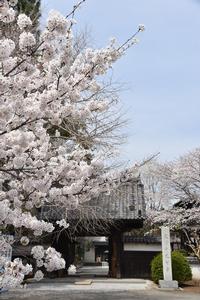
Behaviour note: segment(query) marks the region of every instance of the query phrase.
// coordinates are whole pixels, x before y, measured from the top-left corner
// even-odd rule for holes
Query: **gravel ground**
[[[16,292],[14,291],[6,293],[0,295],[0,299],[9,300],[69,300],[127,300],[185,300],[199,300],[200,298],[199,294],[189,293],[185,293],[181,291],[160,291],[156,290],[128,291],[118,291],[106,292],[102,290],[97,292],[93,291],[64,291],[66,292],[58,291],[44,291],[26,290],[22,290]]]
[[[160,290],[152,281],[141,279],[121,279],[99,278],[79,278],[67,277],[69,278],[49,279],[45,279],[40,282],[34,282],[30,281],[26,288],[20,289],[20,288],[5,292],[0,294],[0,300],[74,300],[146,300],[200,300],[200,287],[192,287],[192,282],[188,282],[188,285],[183,287],[183,289],[172,291]]]

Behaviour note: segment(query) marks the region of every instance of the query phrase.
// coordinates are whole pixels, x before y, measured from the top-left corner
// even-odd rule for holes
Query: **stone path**
[[[26,289],[15,289],[5,293],[0,294],[0,300],[73,300],[199,300],[200,297],[199,293],[187,293],[183,290],[173,291],[166,291],[160,290],[150,280],[136,279],[122,279],[100,278],[92,278],[67,277],[69,278],[51,279],[45,279],[41,282],[29,283]]]
[[[60,291],[114,291],[118,290],[121,291],[142,290],[152,288],[152,282],[148,280],[138,279],[126,279],[96,278],[86,278],[73,277],[69,278],[64,278],[53,280],[45,280],[41,282],[37,282],[28,284],[26,290],[49,291],[49,290]]]

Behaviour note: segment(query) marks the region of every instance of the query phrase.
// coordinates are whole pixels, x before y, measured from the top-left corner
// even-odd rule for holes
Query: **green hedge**
[[[186,258],[181,252],[177,251],[173,251],[172,254],[172,269],[173,279],[179,281],[177,282],[182,283],[185,281],[191,280],[192,278],[192,274],[190,266]],[[162,257],[162,253],[161,253],[154,257],[154,258],[151,263],[151,276],[154,282],[158,283],[159,280],[163,279],[163,274]]]

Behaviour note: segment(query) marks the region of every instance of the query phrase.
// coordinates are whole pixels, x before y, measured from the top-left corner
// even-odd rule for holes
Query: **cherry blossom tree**
[[[137,172],[137,167],[121,172],[108,172],[104,165],[101,147],[92,146],[104,144],[105,133],[102,127],[105,123],[101,118],[112,111],[114,103],[112,99],[107,98],[101,90],[100,78],[107,73],[114,63],[123,56],[126,50],[137,42],[135,36],[144,29],[144,25],[139,25],[137,32],[129,39],[120,46],[113,39],[106,48],[100,49],[87,48],[74,55],[74,39],[72,30],[75,23],[74,16],[76,10],[84,0],[79,2],[66,17],[55,11],[51,11],[48,18],[46,27],[37,39],[32,30],[32,20],[24,14],[15,15],[16,0],[3,0],[0,4],[0,20],[1,28],[11,27],[17,23],[19,34],[12,38],[12,31],[1,30],[0,53],[0,198],[0,224],[3,232],[9,232],[10,228],[18,233],[18,237],[23,245],[28,245],[30,236],[40,237],[44,233],[52,233],[56,225],[37,218],[37,209],[46,204],[59,206],[63,211],[74,208],[104,192],[108,193],[119,185],[121,180],[127,180]],[[44,249],[41,245],[35,245],[31,252],[39,269],[35,274],[35,280],[41,279],[43,275],[41,268],[45,268],[49,271],[64,268],[65,262],[61,255],[53,248]],[[4,272],[0,279],[0,287],[12,287],[22,282],[25,275],[33,269],[31,265],[24,266],[19,258],[11,262],[7,262],[2,258],[1,263],[4,267]],[[69,225],[66,219],[56,221],[58,226],[66,229]],[[1,244],[2,252],[8,242],[4,238]]]
[[[140,173],[141,179],[144,185],[144,194],[146,205],[147,210],[160,210],[164,208],[166,208],[170,206],[169,195],[168,185],[166,185],[166,182],[163,177],[162,168],[162,164],[158,162],[157,155],[155,155],[156,157],[150,160],[150,161],[140,168]]]
[[[159,170],[160,177],[165,188],[165,195],[167,195],[169,203],[175,203],[171,209],[159,210],[155,210],[150,211],[149,216],[150,221],[155,224],[166,224],[175,230],[182,231],[185,235],[186,239],[186,243],[198,258],[200,261],[200,148],[197,148],[174,161],[160,165]]]

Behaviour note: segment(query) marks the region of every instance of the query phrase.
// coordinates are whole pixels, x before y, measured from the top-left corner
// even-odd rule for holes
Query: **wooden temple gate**
[[[89,202],[85,203],[83,214],[78,210],[68,210],[66,218],[71,225],[72,231],[75,226],[76,228],[70,239],[70,232],[65,231],[59,235],[59,239],[54,239],[53,245],[57,250],[61,252],[66,261],[66,270],[70,264],[73,264],[75,255],[75,244],[73,240],[74,236],[107,236],[109,243],[109,277],[116,278],[126,277],[126,271],[124,268],[123,233],[131,230],[135,228],[141,228],[143,225],[143,221],[145,217],[145,207],[143,186],[139,177],[124,183],[116,190],[111,193],[111,195],[102,195],[96,199],[94,199]],[[48,207],[43,207],[42,213],[43,213],[42,219],[51,219]],[[52,211],[55,215],[55,210]],[[77,226],[77,219],[79,224]]]

